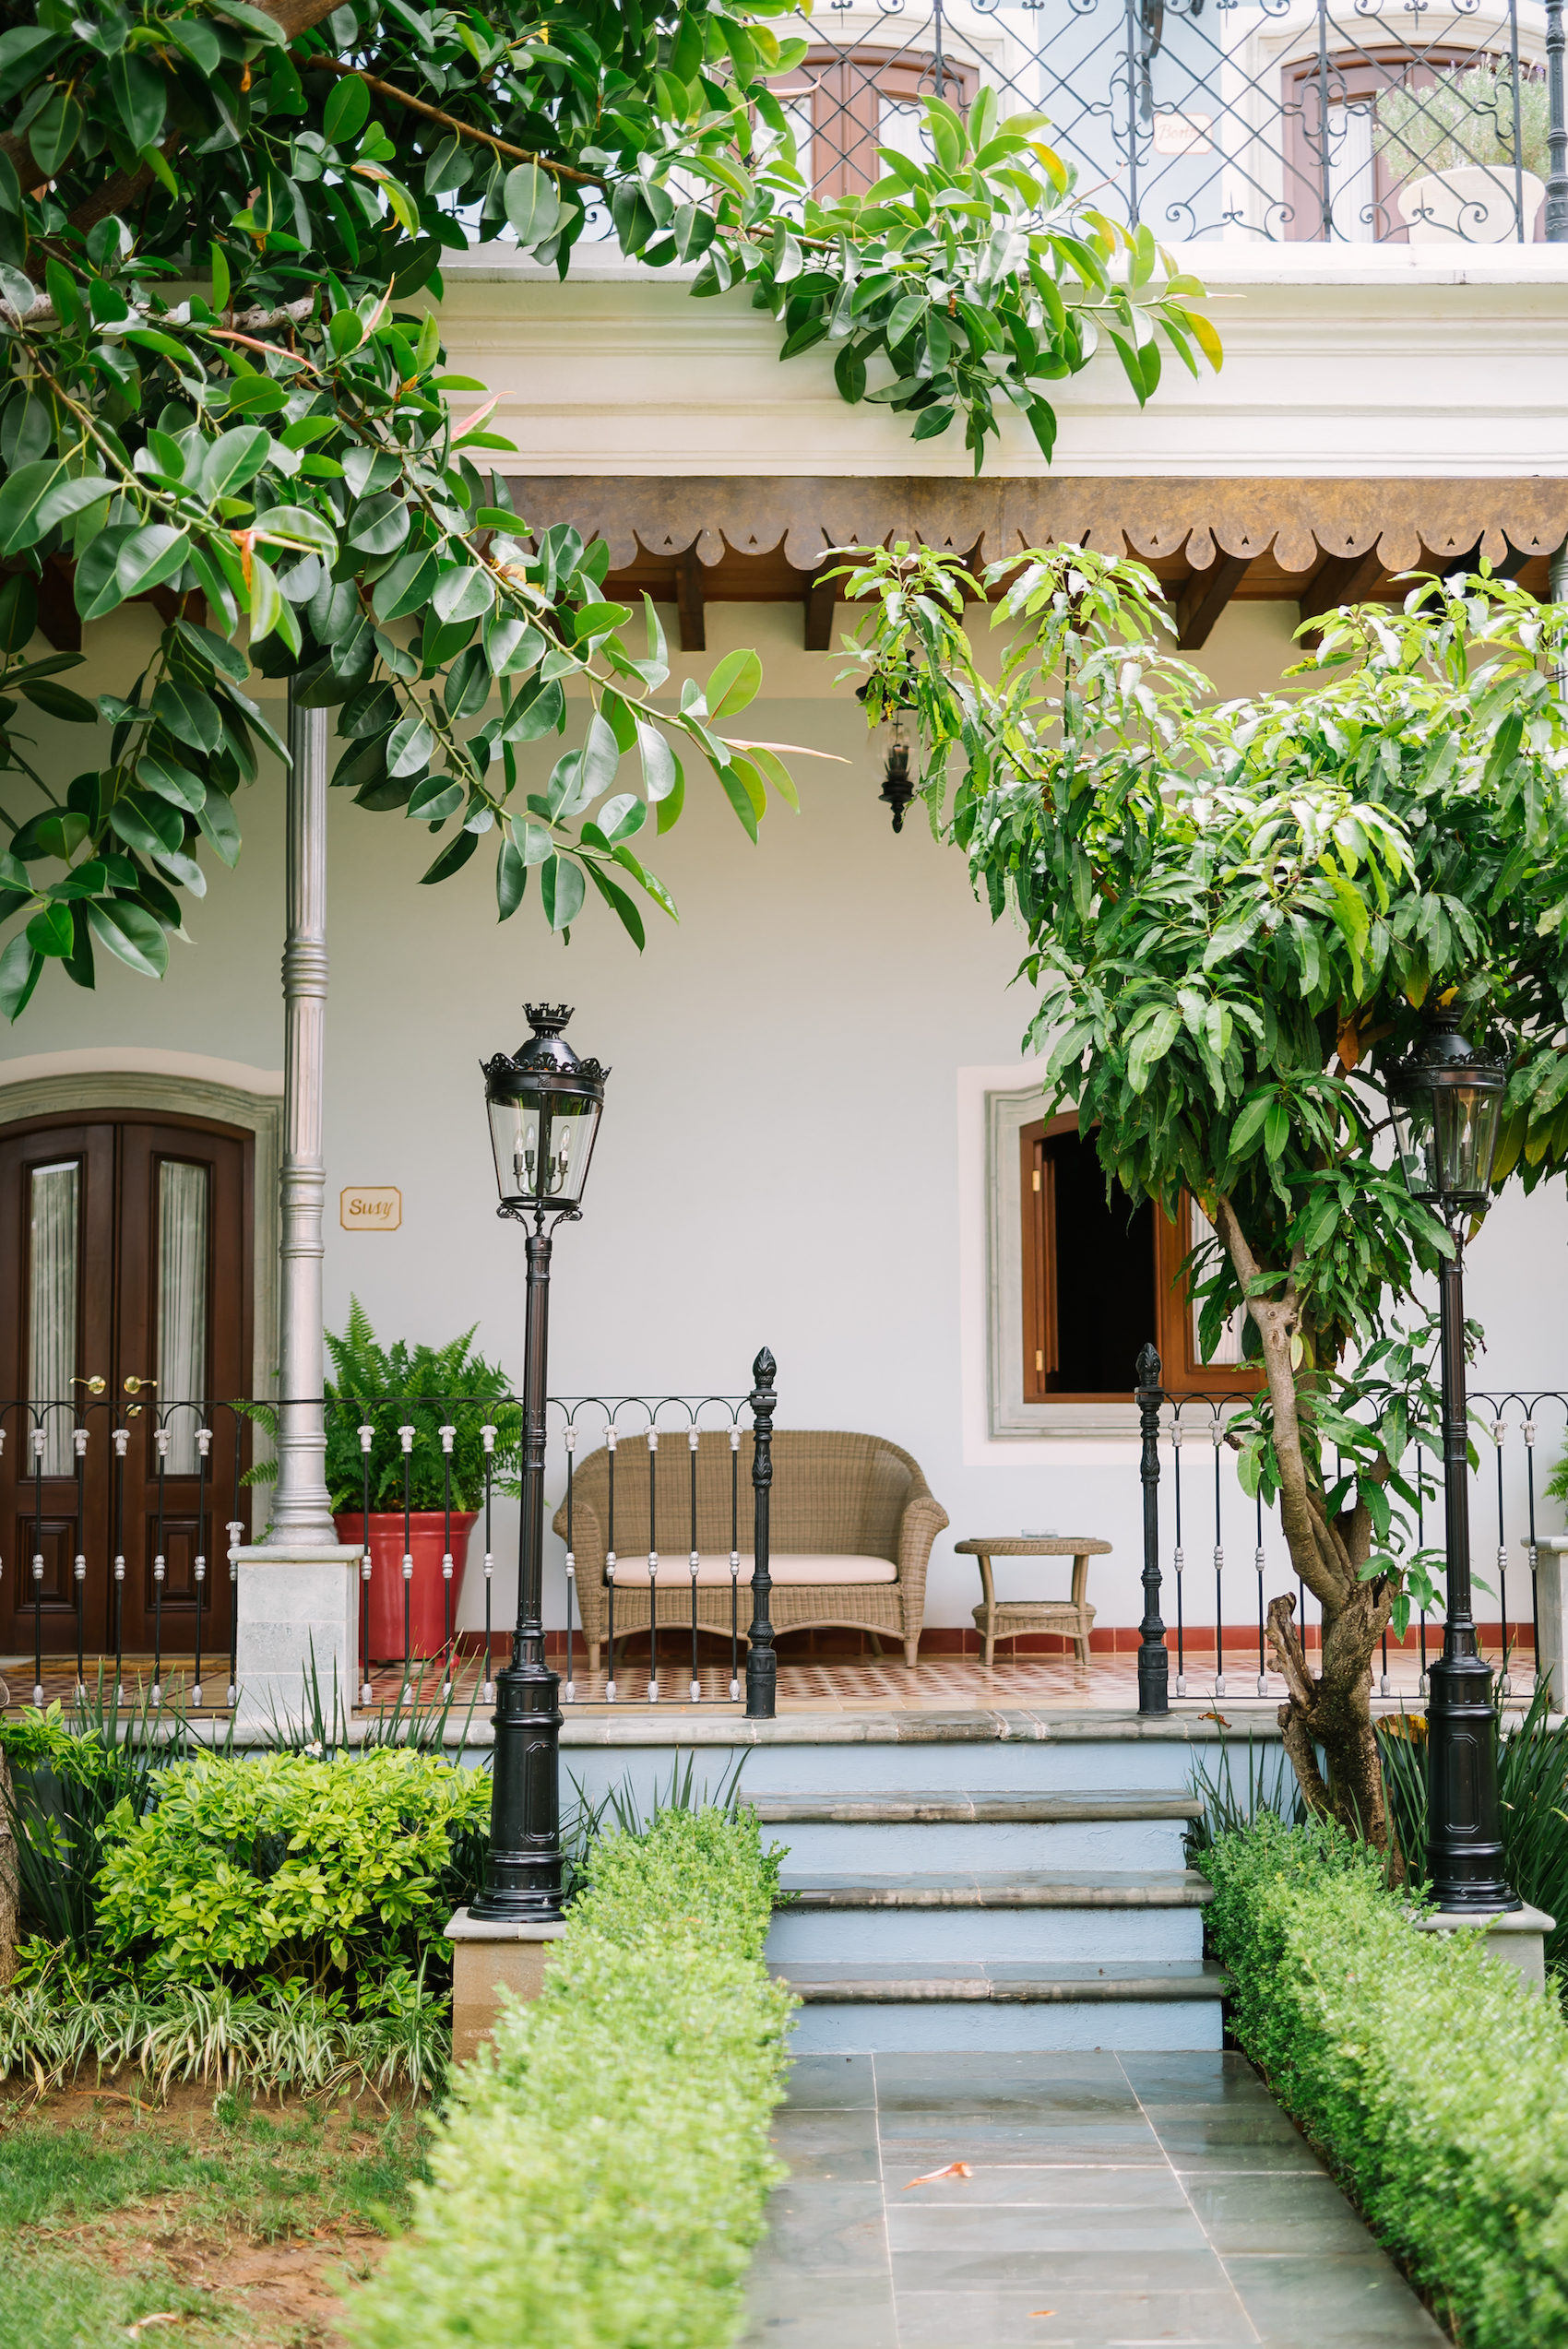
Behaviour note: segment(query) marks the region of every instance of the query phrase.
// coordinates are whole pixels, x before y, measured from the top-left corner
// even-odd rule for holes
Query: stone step
[[[1221,1968],[1201,1959],[1160,1963],[891,1962],[872,1965],[855,1962],[771,1962],[774,1975],[788,1981],[802,2002],[790,2045],[800,2053],[985,2049],[1019,2052],[1100,2047],[1135,2049],[1218,2048],[1222,2041],[1221,2001],[1229,1985]]]
[[[786,1845],[795,1872],[881,1877],[919,1873],[1112,1872],[1139,1877],[1182,1870],[1183,1830],[1202,1808],[1191,1796],[1160,1789],[1113,1793],[1048,1792],[1015,1787],[964,1794],[944,1789],[888,1789],[873,1786],[861,1789],[741,1795],[771,1838]]]
[[[1213,1894],[1206,1880],[1191,1871],[1125,1872],[1069,1870],[955,1871],[898,1875],[810,1874],[786,1867],[781,1890],[793,1897],[776,1913],[767,1944],[768,1957],[782,1962],[935,1960],[944,1962],[1099,1962],[1196,1960],[1202,1957],[1202,1906]]]
[[[825,1823],[1046,1823],[1159,1820],[1189,1821],[1202,1816],[1203,1801],[1189,1795],[1159,1790],[1105,1793],[1040,1793],[1031,1789],[966,1793],[940,1789],[877,1791],[868,1789],[828,1793],[753,1793],[742,1790],[737,1799],[765,1824]]]
[[[1066,1871],[1059,1870],[918,1872],[890,1876],[806,1874],[784,1869],[780,1889],[790,1896],[790,1912],[886,1908],[905,1910],[1053,1908],[1161,1909],[1201,1907],[1213,1899],[1213,1885],[1197,1871],[1183,1869],[1132,1876],[1120,1871]]]

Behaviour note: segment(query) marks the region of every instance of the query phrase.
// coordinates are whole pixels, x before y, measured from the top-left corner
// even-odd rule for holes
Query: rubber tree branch
[[[359,68],[315,53],[300,61],[303,67],[361,80],[370,91],[441,126],[453,135],[483,145],[504,158],[521,163],[533,162],[561,180],[605,190],[609,184],[601,175],[584,172],[529,150],[523,149],[473,125],[467,125],[440,109]]]

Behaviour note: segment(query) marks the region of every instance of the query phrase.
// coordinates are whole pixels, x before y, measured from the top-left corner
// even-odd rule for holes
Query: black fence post
[[[769,1570],[769,1513],[772,1474],[771,1451],[775,1394],[776,1361],[766,1346],[753,1362],[754,1390],[748,1399],[753,1417],[754,1441],[753,1483],[754,1510],[753,1608],[746,1669],[746,1718],[772,1719],[776,1713],[777,1659],[773,1645],[774,1631],[769,1616],[771,1580]]]
[[[1135,1365],[1142,1445],[1140,1474],[1143,1490],[1144,1561],[1142,1573],[1145,1605],[1137,1665],[1139,1715],[1166,1714],[1169,1710],[1169,1660],[1159,1607],[1161,1578],[1158,1553],[1158,1497],[1159,1467],[1158,1447],[1160,1410],[1164,1400],[1159,1357],[1151,1344],[1144,1346]]]
[[[1546,0],[1546,50],[1549,100],[1549,164],[1545,205],[1545,237],[1548,242],[1568,241],[1568,114],[1564,100],[1564,30],[1563,0]]]

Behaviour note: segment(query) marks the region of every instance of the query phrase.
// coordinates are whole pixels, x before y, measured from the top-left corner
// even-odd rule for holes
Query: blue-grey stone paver
[[[746,2349],[1442,2349],[1442,2332],[1244,2058],[1230,2053],[1126,2054],[1095,2050],[1062,2054],[809,2054],[798,2059],[775,2141],[792,2175],[770,2203],[770,2227],[752,2275]],[[962,2161],[971,2174],[926,2179],[926,2173]]]

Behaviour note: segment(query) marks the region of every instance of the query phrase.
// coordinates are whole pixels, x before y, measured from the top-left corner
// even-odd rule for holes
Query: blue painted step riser
[[[564,1804],[576,1800],[574,1780],[595,1801],[629,1780],[643,1805],[668,1792],[675,1764],[683,1775],[690,1754],[695,1785],[714,1793],[743,1755],[740,1786],[743,1794],[934,1790],[971,1793],[998,1790],[1045,1793],[1187,1792],[1194,1759],[1215,1761],[1214,1750],[1169,1739],[1103,1739],[1077,1741],[794,1742],[755,1747],[593,1747],[567,1745],[563,1749],[561,1785]],[[1246,1762],[1243,1738],[1235,1768],[1244,1784]]]
[[[1039,1961],[1041,1964],[1202,1959],[1202,1910],[1175,1908],[1147,1909],[785,1910],[775,1916],[766,1952],[774,1962],[853,1961],[879,1964],[922,1959],[986,1963]]]
[[[1182,1820],[1012,1823],[967,1821],[948,1823],[793,1822],[763,1825],[764,1844],[786,1845],[793,1871],[850,1875],[861,1869],[877,1875],[959,1870],[1042,1869],[1142,1872],[1180,1870],[1184,1865]]]
[[[794,2053],[1041,2052],[1099,2049],[1124,2051],[1218,2051],[1222,2046],[1222,2012],[1219,2000],[1079,2004],[1046,2003],[1032,2006],[934,2001],[900,2006],[815,2004],[800,2009],[790,2044]],[[911,2158],[910,2176],[919,2175],[922,2163]]]

